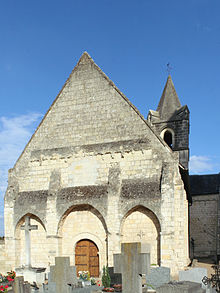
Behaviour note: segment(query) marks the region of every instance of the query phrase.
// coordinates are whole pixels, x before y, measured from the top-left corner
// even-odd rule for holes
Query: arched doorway
[[[88,239],[85,239],[78,241],[75,248],[75,262],[77,274],[77,276],[79,271],[89,271],[91,277],[99,277],[99,252],[98,248],[94,242]]]

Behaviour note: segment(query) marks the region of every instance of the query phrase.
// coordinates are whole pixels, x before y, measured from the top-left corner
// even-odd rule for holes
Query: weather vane
[[[170,63],[168,61],[167,66],[167,70],[169,76],[171,72],[173,68],[172,68]]]

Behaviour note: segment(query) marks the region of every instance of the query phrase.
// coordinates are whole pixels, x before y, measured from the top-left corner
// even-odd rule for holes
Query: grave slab
[[[204,289],[200,286],[202,285],[194,282],[184,281],[182,282],[172,282],[163,285],[158,288],[157,288],[156,292],[159,293],[205,293],[205,289]]]

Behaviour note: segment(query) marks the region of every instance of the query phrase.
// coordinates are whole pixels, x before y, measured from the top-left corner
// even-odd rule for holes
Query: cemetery
[[[141,247],[141,243],[123,243],[121,246],[121,254],[114,254],[114,265],[113,270],[109,270],[108,267],[103,267],[102,276],[102,280],[89,277],[89,272],[81,272],[77,278],[76,267],[70,265],[70,257],[55,257],[55,265],[51,266],[49,272],[40,279],[32,276],[38,274],[37,270],[33,270],[31,274],[24,274],[25,268],[23,271],[16,268],[16,272],[8,272],[7,276],[0,275],[0,292],[23,293],[29,293],[33,292],[44,293],[99,293],[103,292],[144,293],[148,292],[167,293],[209,293],[220,292],[220,283],[219,266],[215,266],[215,273],[210,280],[207,276],[207,270],[202,268],[190,268],[184,271],[179,271],[179,281],[171,281],[170,274],[170,269],[165,267],[154,267],[150,265],[150,253],[142,253]],[[30,272],[31,270],[30,253],[27,258]],[[112,284],[113,280],[117,280],[119,284]],[[23,272],[23,276],[19,275]],[[38,282],[33,281],[34,279]]]

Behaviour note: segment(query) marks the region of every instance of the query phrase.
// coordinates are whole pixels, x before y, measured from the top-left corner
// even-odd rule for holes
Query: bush
[[[107,266],[103,266],[102,281],[102,285],[105,287],[103,288],[107,288],[110,287],[111,279],[109,273],[108,267]]]

